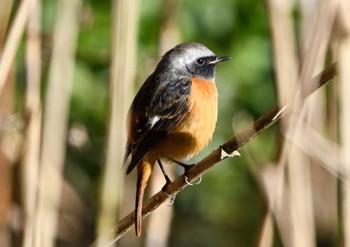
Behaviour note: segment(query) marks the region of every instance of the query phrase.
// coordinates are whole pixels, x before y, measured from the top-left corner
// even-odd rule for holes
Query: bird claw
[[[185,181],[187,185],[191,186],[200,184],[202,180],[202,176],[201,175],[196,183],[193,183],[189,182],[189,180],[187,176],[185,174]]]

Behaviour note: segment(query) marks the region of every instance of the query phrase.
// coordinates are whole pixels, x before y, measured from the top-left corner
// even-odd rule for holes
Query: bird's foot
[[[189,180],[189,175],[188,177],[189,170],[196,164],[186,164],[176,160],[172,159],[170,160],[184,168],[185,180],[186,184],[190,185],[191,186],[200,184],[202,180],[202,177],[199,177],[198,181],[195,183],[191,183]]]
[[[197,181],[198,182],[193,183],[189,182],[189,180],[186,174],[185,176],[185,180],[186,184],[188,184],[190,186],[196,185],[200,184],[202,180],[202,176],[199,177]]]

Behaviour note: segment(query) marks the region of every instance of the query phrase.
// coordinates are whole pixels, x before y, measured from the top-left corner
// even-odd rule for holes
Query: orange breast
[[[183,120],[176,129],[169,134],[157,147],[157,155],[178,160],[185,160],[195,155],[207,146],[212,137],[217,121],[218,95],[215,83],[210,81],[198,78],[194,78],[192,81],[191,93],[189,99],[189,105],[190,109]]]

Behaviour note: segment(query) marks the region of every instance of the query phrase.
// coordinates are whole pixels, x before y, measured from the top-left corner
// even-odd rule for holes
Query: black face
[[[217,57],[215,56],[211,56],[209,57],[202,57],[196,60],[192,63],[190,65],[186,65],[186,67],[191,74],[195,77],[198,77],[206,79],[214,79],[215,77],[215,67],[217,63]]]

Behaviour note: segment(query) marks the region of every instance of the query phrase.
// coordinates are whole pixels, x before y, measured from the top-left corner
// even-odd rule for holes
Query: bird
[[[216,126],[218,111],[218,94],[215,82],[215,68],[218,63],[228,60],[230,56],[217,56],[204,45],[194,42],[186,42],[178,45],[166,52],[151,75],[146,79],[133,100],[129,109],[127,119],[127,142],[124,162],[129,161],[126,173],[128,174],[137,166],[137,176],[135,210],[135,232],[137,236],[141,236],[142,209],[144,193],[154,166],[157,161],[166,179],[166,185],[171,182],[164,171],[161,160],[169,160],[185,167],[185,173],[188,168],[183,162],[194,156],[206,147],[212,138]]]

